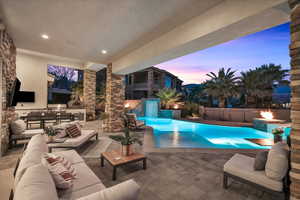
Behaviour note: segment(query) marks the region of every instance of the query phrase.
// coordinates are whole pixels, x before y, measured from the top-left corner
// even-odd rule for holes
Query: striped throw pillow
[[[66,159],[62,159],[62,157],[51,154],[45,154],[42,159],[42,161],[43,165],[47,167],[49,171],[52,176],[54,181],[57,188],[62,189],[67,189],[72,187],[73,185],[73,179],[75,179],[76,175],[75,170],[71,170],[73,171],[73,174],[71,173],[63,163],[67,164],[66,163]],[[61,161],[64,160],[64,162]],[[74,175],[75,172],[75,177]]]
[[[73,179],[78,178],[77,175],[75,168],[72,166],[71,162],[62,156],[58,156],[53,154],[53,156],[56,156],[59,161],[60,162],[61,162],[72,175]]]
[[[76,124],[74,124],[70,125],[69,127],[67,127],[65,131],[70,138],[75,138],[81,135],[81,131]]]

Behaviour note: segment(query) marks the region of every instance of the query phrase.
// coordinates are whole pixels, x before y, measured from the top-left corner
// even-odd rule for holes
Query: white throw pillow
[[[278,142],[272,146],[272,148],[269,152],[267,162],[265,168],[265,170],[266,176],[272,179],[280,181],[286,176],[288,169],[288,145],[284,143],[280,142]]]
[[[50,173],[51,174],[57,188],[62,189],[68,189],[72,187],[73,185],[73,179],[75,178],[59,160],[46,154],[45,154],[43,158],[42,159],[42,164],[47,167]]]
[[[56,137],[59,138],[63,138],[67,136],[66,132],[65,131],[65,126],[61,125],[57,125],[53,126],[53,127],[56,133]]]
[[[10,125],[12,133],[15,134],[22,134],[26,129],[26,123],[22,120],[18,119],[20,120],[16,120],[12,122],[11,123]]]

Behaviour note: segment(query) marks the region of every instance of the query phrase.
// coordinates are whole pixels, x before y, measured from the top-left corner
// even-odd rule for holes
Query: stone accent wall
[[[1,99],[0,105],[1,113],[1,121],[0,144],[0,157],[7,151],[9,142],[9,135],[8,126],[10,122],[16,118],[16,116],[13,108],[8,107],[8,100],[9,94],[12,88],[13,83],[16,77],[16,48],[12,39],[0,23],[0,69],[1,81],[0,79]]]
[[[125,88],[124,77],[125,76],[113,74],[112,71],[112,64],[109,64],[107,68],[106,97],[106,102],[105,111],[108,115],[108,120],[107,118],[104,122],[104,131],[109,132],[116,132],[123,131],[124,127],[123,121],[122,117],[124,113]]]
[[[291,114],[292,125],[291,138],[291,165],[290,178],[291,182],[290,189],[290,199],[295,200],[300,200],[300,0],[289,0],[290,8],[292,9],[291,14],[291,42],[290,46],[291,66],[291,79],[292,97],[291,101],[292,105]]]
[[[87,116],[87,120],[94,120],[95,118],[96,99],[96,72],[91,70],[85,70],[84,73],[84,94],[84,102],[86,110]]]

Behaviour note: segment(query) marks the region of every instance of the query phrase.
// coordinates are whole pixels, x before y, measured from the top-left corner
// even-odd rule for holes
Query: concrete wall
[[[49,64],[67,67],[71,67],[79,69],[83,69],[84,65],[81,62],[69,59],[39,53],[23,50],[17,50],[16,65],[16,70],[17,76],[21,82],[21,90],[31,91],[35,92],[35,103],[22,103],[23,106],[19,103],[15,109],[28,109],[47,108],[47,65]]]
[[[227,121],[248,122],[252,122],[254,117],[255,118],[260,118],[260,112],[262,111],[266,111],[266,109],[248,109],[228,108],[204,108],[204,118],[210,120],[223,120]],[[277,109],[271,109],[271,111],[276,119],[280,119],[290,121],[290,110],[284,109],[279,110]]]

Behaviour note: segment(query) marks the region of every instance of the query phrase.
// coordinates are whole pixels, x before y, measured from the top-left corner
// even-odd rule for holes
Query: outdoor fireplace
[[[272,129],[276,128],[280,126],[285,123],[285,120],[274,119],[274,116],[272,112],[270,111],[262,111],[260,112],[261,118],[254,118],[253,121],[253,127],[256,129],[267,132],[272,132]]]

